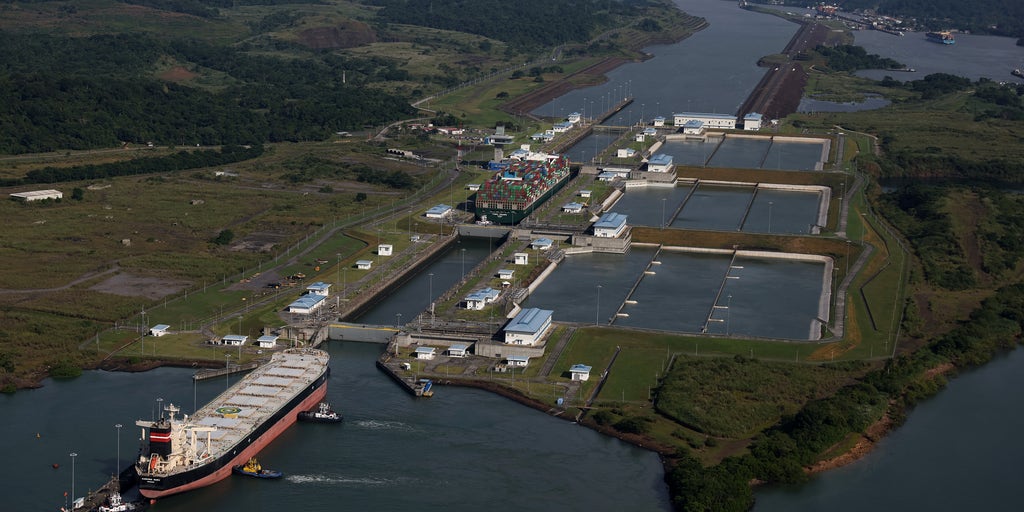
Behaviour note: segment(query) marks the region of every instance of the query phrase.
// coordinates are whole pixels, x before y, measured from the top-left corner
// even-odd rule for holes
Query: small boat
[[[120,493],[115,489],[108,498],[108,504],[97,507],[99,512],[126,512],[139,510],[143,510],[143,504],[124,501]]]
[[[320,402],[317,407],[317,408],[306,411],[298,412],[297,419],[301,421],[325,423],[337,423],[342,421],[342,416],[333,410],[327,402]]]
[[[282,476],[282,472],[276,470],[264,469],[255,457],[253,457],[244,465],[233,466],[233,472],[239,474],[256,478],[273,479],[279,478]]]

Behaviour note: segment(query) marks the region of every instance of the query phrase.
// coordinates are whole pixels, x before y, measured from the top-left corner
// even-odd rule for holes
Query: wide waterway
[[[235,476],[197,491],[161,499],[157,506],[161,512],[205,510],[249,512],[256,510],[409,510],[426,511],[515,509],[526,496],[535,508],[547,510],[670,510],[659,457],[651,453],[480,390],[440,387],[431,400],[413,399],[373,366],[381,346],[347,342],[330,342],[326,347],[332,355],[328,400],[346,417],[341,425],[296,424],[260,454],[263,465],[284,471],[282,481],[263,481]],[[72,461],[69,453],[75,452],[75,488],[77,496],[105,481],[117,466],[119,422],[122,465],[137,454],[139,429],[133,425],[136,419],[151,419],[158,396],[191,412],[193,400],[192,370],[165,368],[142,373],[89,372],[73,381],[46,381],[44,388],[0,396],[4,420],[0,428],[0,448],[8,462],[0,466],[0,476],[7,489],[0,508],[12,511],[57,510],[72,487]],[[194,394],[201,405],[224,389],[225,379],[200,382]]]

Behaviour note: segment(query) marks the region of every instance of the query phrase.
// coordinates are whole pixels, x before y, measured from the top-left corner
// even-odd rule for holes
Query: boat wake
[[[380,486],[392,483],[390,480],[368,477],[347,477],[339,475],[319,474],[310,474],[308,475],[289,475],[285,477],[287,481],[300,484],[321,484],[338,485],[361,486]]]
[[[359,427],[371,430],[388,430],[405,431],[410,432],[415,430],[411,425],[401,422],[395,421],[373,420],[360,420],[353,423]]]

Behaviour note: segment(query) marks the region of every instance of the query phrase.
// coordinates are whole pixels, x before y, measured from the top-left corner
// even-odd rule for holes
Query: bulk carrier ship
[[[147,498],[154,499],[202,487],[219,481],[231,474],[233,465],[243,464],[295,422],[299,412],[312,408],[325,398],[327,389],[329,355],[325,351],[308,348],[294,348],[275,353],[269,362],[253,371],[191,416],[175,417],[180,409],[172,404],[164,408],[156,421],[137,420],[136,425],[142,427],[143,446],[135,467],[139,477],[139,492]]]
[[[477,193],[475,201],[477,217],[482,221],[499,224],[512,225],[524,219],[565,184],[570,176],[570,163],[568,158],[563,155],[549,155],[533,153],[525,160],[511,162],[508,168],[495,174],[492,178],[483,184]]]

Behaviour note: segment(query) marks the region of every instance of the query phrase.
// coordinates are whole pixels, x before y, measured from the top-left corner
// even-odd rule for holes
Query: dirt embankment
[[[598,84],[606,81],[605,73],[629,61],[618,57],[606,59],[549,84],[514,99],[499,106],[502,111],[517,114],[529,112],[574,89]]]
[[[801,53],[814,48],[825,41],[829,33],[828,27],[815,23],[803,24],[784,49],[783,54],[788,58],[786,62],[771,65],[764,76],[737,112],[738,118],[754,112],[760,113],[771,119],[782,118],[796,111],[808,79],[808,75],[802,64],[796,60]]]

